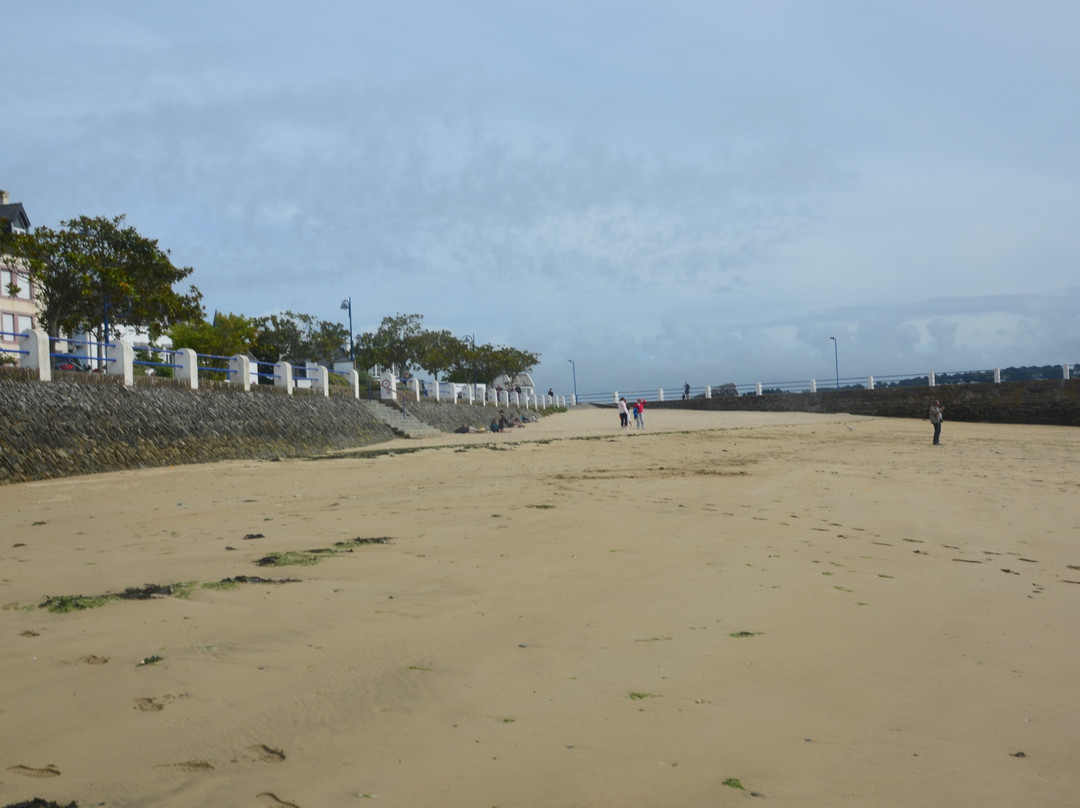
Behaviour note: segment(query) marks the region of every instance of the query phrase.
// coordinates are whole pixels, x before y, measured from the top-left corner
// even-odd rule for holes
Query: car
[[[66,354],[54,356],[52,362],[52,367],[54,371],[72,372],[91,372],[93,371],[86,357],[73,354]]]

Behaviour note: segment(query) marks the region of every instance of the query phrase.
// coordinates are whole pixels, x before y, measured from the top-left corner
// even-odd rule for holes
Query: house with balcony
[[[18,349],[18,334],[35,327],[38,321],[38,305],[35,288],[25,267],[18,260],[0,254],[0,348],[6,349],[0,356],[15,357],[19,355],[8,352]],[[30,221],[21,203],[12,203],[7,192],[0,189],[0,228],[6,233],[29,233]]]

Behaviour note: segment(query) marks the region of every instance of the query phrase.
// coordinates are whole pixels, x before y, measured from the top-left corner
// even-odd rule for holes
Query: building
[[[36,326],[38,321],[38,304],[34,286],[25,267],[15,259],[0,254],[0,350],[0,357],[15,357],[19,355],[10,352],[18,349],[19,343],[17,335]],[[0,190],[0,228],[5,233],[29,233],[30,221],[21,203],[11,203],[7,192]]]

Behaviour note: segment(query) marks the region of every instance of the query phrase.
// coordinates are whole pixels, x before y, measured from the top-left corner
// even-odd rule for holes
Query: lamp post
[[[351,297],[350,297],[342,301],[340,308],[348,311],[349,326],[350,360],[355,370],[355,363],[354,340],[353,329],[352,312]]]
[[[831,336],[830,338],[834,343],[834,358],[836,370],[836,389],[839,390],[839,383],[838,360],[838,354],[837,341],[835,336]]]
[[[471,353],[469,357],[472,367],[473,375],[472,382],[475,394],[476,380],[476,350],[475,335],[474,333],[470,335],[465,335],[464,339],[471,343]]]
[[[578,398],[576,382],[576,362],[572,359],[566,360],[571,363],[572,367],[573,379],[573,385],[574,395],[573,404],[576,406],[578,402]]]

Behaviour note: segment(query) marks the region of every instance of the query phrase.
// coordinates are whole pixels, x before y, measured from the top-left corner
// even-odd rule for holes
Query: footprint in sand
[[[86,664],[95,665],[103,665],[109,663],[109,658],[95,655],[90,655],[82,658],[80,661]]]
[[[165,705],[175,700],[174,696],[169,693],[158,698],[148,697],[138,698],[134,700],[135,709],[142,711],[149,711],[153,712],[162,711]]]
[[[59,776],[61,773],[54,764],[49,764],[43,768],[36,768],[23,765],[9,766],[6,771],[14,773],[36,778],[45,778]]]
[[[246,752],[253,757],[249,758],[262,762],[275,763],[284,761],[286,756],[282,750],[275,749],[262,744],[258,744],[247,747]]]
[[[199,772],[212,771],[215,767],[208,762],[192,760],[180,763],[168,764],[159,764],[154,766],[155,769],[167,768],[171,769],[175,769],[186,772]]]
[[[273,806],[280,808],[300,808],[294,803],[281,800],[274,794],[270,792],[263,792],[258,794],[256,798],[262,805]]]

